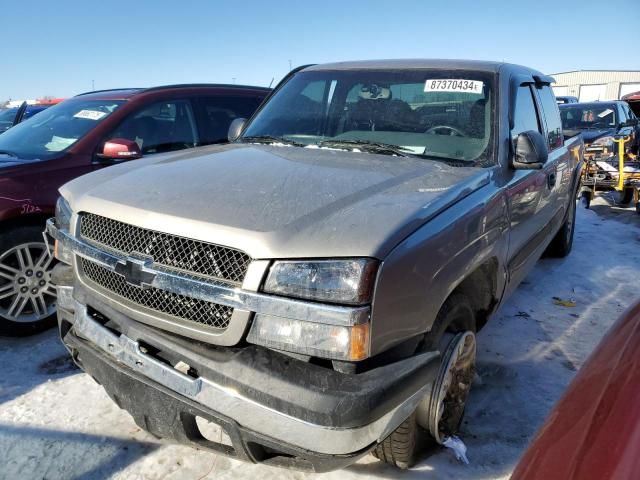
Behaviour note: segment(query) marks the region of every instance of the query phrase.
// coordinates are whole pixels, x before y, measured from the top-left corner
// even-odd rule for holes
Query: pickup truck
[[[49,279],[54,262],[48,261],[49,256],[42,235],[45,222],[54,212],[59,186],[83,174],[127,160],[214,143],[226,142],[229,125],[234,118],[251,115],[271,89],[236,85],[210,85],[192,84],[165,86],[142,89],[117,89],[81,94],[49,108],[0,135],[0,335],[16,336],[32,334],[55,325],[56,290]]]
[[[476,334],[545,252],[562,257],[571,251],[583,145],[579,135],[565,143],[550,78],[528,68],[504,63],[432,60],[395,60],[340,63],[302,67],[289,74],[249,121],[235,119],[229,130],[230,144],[139,160],[84,176],[62,186],[55,219],[48,220],[47,231],[56,241],[59,336],[77,364],[144,428],[155,435],[251,461],[317,471],[341,468],[371,451],[379,460],[406,469],[427,443],[444,444],[459,426],[475,372]]]

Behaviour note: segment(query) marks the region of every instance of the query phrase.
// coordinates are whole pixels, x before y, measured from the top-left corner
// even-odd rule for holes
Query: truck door
[[[547,176],[553,172],[553,167],[546,165],[541,169],[513,170],[507,188],[507,199],[509,211],[510,230],[508,260],[508,267],[510,279],[509,289],[513,289],[523,279],[532,263],[538,259],[543,245],[549,234],[546,230],[552,215],[549,209],[549,185],[553,179]],[[519,134],[526,131],[537,131],[544,135],[544,128],[532,88],[533,81],[519,85],[515,98],[513,117],[513,127],[511,131],[511,141],[514,142]],[[512,156],[515,151],[515,146],[512,150]]]

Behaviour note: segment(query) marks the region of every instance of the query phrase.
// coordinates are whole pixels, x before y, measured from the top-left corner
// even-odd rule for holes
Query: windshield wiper
[[[371,153],[388,154],[406,157],[413,154],[412,150],[396,145],[378,142],[372,142],[361,140],[326,140],[318,143],[318,147],[339,148],[356,148]]]
[[[425,154],[420,154],[419,157],[427,159],[444,163],[450,166],[457,167],[466,167],[473,166],[478,163],[473,161],[468,161],[450,158],[451,157],[444,157],[435,155]]]
[[[269,135],[259,135],[257,136],[250,136],[242,137],[241,140],[242,143],[253,143],[270,144],[281,143],[286,145],[303,147],[306,146],[305,144],[291,140],[281,137]]]
[[[5,155],[18,158],[17,157],[19,156],[15,153],[7,150],[0,150],[0,155]]]

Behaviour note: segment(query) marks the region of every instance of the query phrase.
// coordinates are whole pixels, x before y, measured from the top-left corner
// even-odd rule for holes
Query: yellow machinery
[[[612,155],[606,158],[594,156],[585,157],[586,166],[583,170],[582,179],[581,199],[584,206],[588,208],[593,197],[597,191],[615,191],[615,200],[617,204],[626,205],[633,201],[637,213],[640,214],[640,163],[637,156],[625,151],[625,146],[631,139],[630,135],[621,134],[613,136],[613,142],[616,146],[617,155]]]

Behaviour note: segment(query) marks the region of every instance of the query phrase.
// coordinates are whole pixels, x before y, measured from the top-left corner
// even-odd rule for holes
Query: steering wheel
[[[446,125],[438,125],[431,127],[425,131],[425,133],[430,134],[436,134],[436,131],[439,130],[443,129],[447,130],[452,133],[447,134],[450,136],[457,136],[464,137],[468,136],[465,133],[458,129],[454,127]]]

